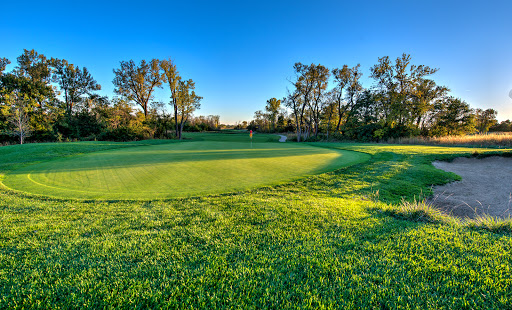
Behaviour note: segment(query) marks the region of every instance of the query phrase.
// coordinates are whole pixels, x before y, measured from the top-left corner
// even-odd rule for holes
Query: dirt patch
[[[478,215],[482,215],[486,214],[495,217],[504,218],[512,216],[511,208],[512,206],[511,196],[512,192],[512,158],[507,158],[494,156],[482,159],[470,158],[458,158],[451,162],[434,161],[433,164],[436,168],[452,172],[462,177],[462,181],[458,181],[441,186],[437,186],[433,188],[434,194],[432,201],[436,207],[449,214],[460,217],[468,217],[473,218]]]

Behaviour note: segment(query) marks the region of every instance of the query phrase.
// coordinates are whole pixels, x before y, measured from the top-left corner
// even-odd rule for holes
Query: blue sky
[[[405,52],[411,54],[413,63],[441,68],[433,77],[438,83],[450,87],[453,95],[464,99],[474,108],[493,108],[499,111],[498,120],[512,119],[512,99],[508,96],[512,86],[512,1],[346,1],[274,1],[127,1],[117,2],[101,1],[75,2],[68,1],[8,2],[2,4],[3,15],[0,19],[0,57],[7,57],[14,63],[24,48],[33,49],[50,57],[63,58],[74,64],[87,67],[102,86],[101,94],[113,96],[112,68],[117,68],[120,60],[162,59],[171,57],[175,61],[182,76],[196,81],[196,92],[204,97],[201,108],[196,114],[206,115],[216,114],[221,116],[221,122],[228,123],[252,119],[254,111],[264,108],[266,100],[272,97],[284,97],[294,62],[319,63],[331,68],[362,64],[364,87],[371,87],[374,83],[369,77],[369,68],[377,62],[378,57],[389,56],[393,59]],[[157,100],[168,102],[168,92],[161,90],[156,93]]]

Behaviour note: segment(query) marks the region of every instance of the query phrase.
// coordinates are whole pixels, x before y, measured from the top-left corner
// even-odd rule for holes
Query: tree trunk
[[[174,116],[175,122],[176,136],[177,138],[181,139],[179,130],[178,115],[178,109],[176,103],[174,103]]]

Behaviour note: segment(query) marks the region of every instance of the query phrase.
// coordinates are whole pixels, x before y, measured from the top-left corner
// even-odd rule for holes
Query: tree
[[[51,74],[50,61],[42,54],[37,53],[35,50],[28,50],[24,49],[24,53],[17,58],[18,65],[13,72],[18,76],[26,77],[34,81],[49,83],[51,79]]]
[[[336,103],[338,115],[338,119],[336,127],[336,131],[339,131],[342,119],[344,116],[347,108],[344,104],[343,99],[343,92],[350,79],[350,71],[347,65],[344,65],[342,69],[334,68],[332,72],[334,78],[335,86],[332,91],[332,95]]]
[[[29,117],[27,113],[28,106],[27,101],[29,100],[26,96],[22,95],[15,91],[5,96],[6,101],[10,104],[11,114],[9,118],[9,121],[12,126],[12,131],[13,135],[19,137],[20,144],[23,144],[26,137],[30,136],[30,126]]]
[[[411,56],[404,53],[392,63],[387,55],[378,59],[379,63],[370,68],[372,73],[371,77],[375,79],[383,94],[383,110],[385,117],[386,125],[390,127],[397,126],[403,126],[412,123],[411,103],[415,88],[418,83],[427,76],[436,73],[438,69],[422,65],[411,65]]]
[[[335,115],[336,113],[336,103],[333,99],[333,93],[332,91],[328,93],[328,98],[323,108],[323,112],[324,118],[326,118],[327,119],[326,130],[327,137],[325,138],[329,139],[329,135],[331,126],[331,121]]]
[[[5,95],[15,92],[18,98],[24,98],[29,117],[30,125],[31,130],[36,139],[44,140],[49,138],[52,134],[53,123],[56,119],[59,112],[59,104],[52,86],[49,82],[49,72],[51,72],[48,61],[44,55],[40,55],[33,51],[28,51],[26,49],[24,54],[18,58],[18,66],[11,72],[0,75],[0,92],[4,97],[0,99],[0,105],[4,105],[0,117],[0,126],[7,130],[11,125],[8,117],[11,113],[10,103],[5,101]]]
[[[102,89],[100,85],[96,82],[86,68],[80,69],[80,68],[68,63],[66,60],[52,59],[52,63],[55,68],[54,81],[58,83],[61,89],[64,93],[64,97],[66,106],[66,115],[71,116],[74,104],[81,100],[82,96],[87,94],[92,97],[94,91]]]
[[[141,61],[139,66],[136,65],[133,60],[120,62],[120,68],[113,70],[115,76],[113,83],[116,87],[114,92],[124,97],[129,101],[133,101],[143,109],[145,118],[147,117],[149,101],[153,99],[153,93],[156,88],[162,86],[163,76],[160,70],[160,62],[156,59],[152,59],[149,63],[144,60]]]
[[[313,129],[315,136],[318,136],[319,131],[319,127],[324,100],[324,98],[328,83],[328,80],[330,76],[330,72],[328,68],[324,66],[319,64],[315,66],[312,64],[309,69],[309,74],[313,84],[312,96],[310,110],[311,108],[311,117],[313,121]]]
[[[276,118],[279,113],[280,106],[282,101],[275,98],[270,98],[272,99],[267,100],[267,103],[265,109],[268,113],[268,116],[270,121],[272,125],[272,130],[274,131],[276,130],[275,121],[276,123]]]
[[[170,102],[169,104],[173,107],[174,113],[175,127],[176,137],[180,137],[180,128],[178,120],[178,102],[177,104],[178,96],[178,88],[181,80],[181,76],[180,76],[176,66],[170,58],[169,60],[163,60],[160,62],[160,66],[163,71],[163,81],[168,84],[169,88],[171,92]]]
[[[476,109],[475,114],[476,125],[476,129],[481,133],[485,133],[489,131],[489,128],[497,124],[497,111],[493,109],[488,109],[484,110],[480,109]]]
[[[357,65],[350,69],[348,69],[348,82],[346,87],[348,103],[344,112],[346,113],[346,122],[352,122],[351,118],[356,117],[355,114],[356,111],[354,107],[363,88],[359,80],[362,76],[362,72],[359,71],[360,65],[361,64],[357,64]]]
[[[195,84],[192,79],[185,81],[183,81],[178,71],[176,66],[172,60],[170,59],[161,61],[159,65],[163,72],[163,81],[167,83],[171,92],[171,99],[170,103],[173,107],[176,130],[176,135],[181,141],[183,128],[185,123],[191,114],[197,109],[199,109],[202,97],[196,95],[194,90],[195,88]]]
[[[177,98],[176,102],[178,114],[179,127],[178,137],[180,141],[182,138],[182,133],[184,124],[193,112],[200,107],[200,102],[203,98],[195,94],[195,83],[190,79],[186,81],[179,81],[177,91]]]
[[[449,97],[440,101],[435,104],[435,111],[436,111],[434,123],[432,127],[431,134],[435,136],[454,135],[461,135],[474,132],[475,130],[475,118],[473,112],[468,104],[459,98]]]
[[[329,70],[325,67],[319,64],[304,65],[299,62],[294,64],[295,80],[291,82],[295,88],[293,92],[289,94],[286,100],[286,105],[292,108],[296,121],[297,139],[299,143],[302,139],[306,140],[311,132],[318,134],[318,127],[320,119],[321,108],[321,104],[327,85],[329,75]]]
[[[416,128],[420,128],[423,124],[424,119],[428,112],[432,110],[435,102],[445,97],[449,91],[448,87],[441,86],[437,86],[433,80],[421,78],[417,82],[413,90],[411,104],[411,120],[415,123]]]
[[[5,58],[0,58],[0,75],[2,75],[4,70],[7,68],[5,67],[11,63],[9,59]]]
[[[498,124],[496,124],[490,128],[490,131],[497,132],[511,132],[512,130],[512,123],[508,118],[507,120],[503,121]]]
[[[285,97],[284,102],[285,106],[291,109],[293,115],[295,119],[294,126],[295,124],[295,130],[297,134],[297,142],[300,142],[301,140],[302,127],[300,121],[301,107],[302,105],[300,95],[298,91],[299,90],[296,90],[292,93],[288,91],[288,95]]]

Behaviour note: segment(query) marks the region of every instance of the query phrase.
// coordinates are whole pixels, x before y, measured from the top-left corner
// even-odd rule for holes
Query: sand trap
[[[477,215],[481,215],[485,214],[502,218],[512,216],[511,210],[512,206],[511,196],[512,190],[512,158],[507,158],[494,156],[482,159],[470,158],[458,158],[451,162],[434,161],[433,164],[436,168],[448,171],[453,172],[462,177],[462,181],[455,182],[441,186],[434,187],[434,197],[432,200],[437,207],[447,213],[460,217],[468,217],[473,218]]]

